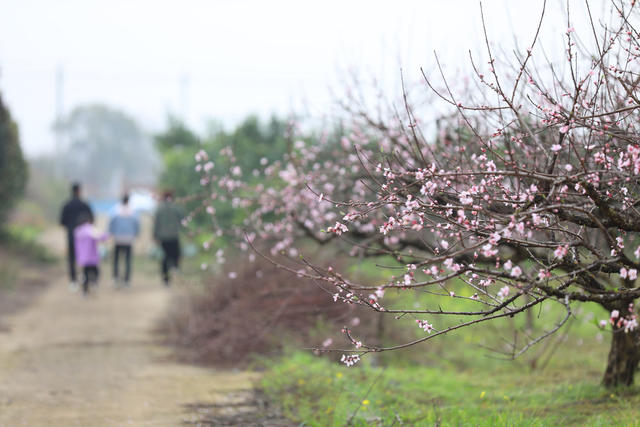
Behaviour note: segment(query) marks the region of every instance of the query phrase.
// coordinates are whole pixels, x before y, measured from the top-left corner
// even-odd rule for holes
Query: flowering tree
[[[424,83],[451,111],[432,125],[419,119],[405,91],[402,113],[374,114],[354,95],[345,102],[353,123],[343,139],[312,145],[297,141],[286,158],[254,173],[272,185],[252,184],[234,178],[240,172],[207,166],[207,153],[198,153],[204,184],[213,198],[226,197],[236,206],[250,210],[248,240],[274,238],[272,252],[297,256],[296,242],[302,237],[348,249],[351,253],[366,256],[391,255],[402,269],[392,268],[383,284],[358,283],[343,272],[317,266],[305,257],[302,269],[292,269],[323,284],[337,303],[359,304],[389,316],[412,316],[425,335],[415,340],[388,347],[359,342],[347,328],[343,332],[354,346],[341,359],[350,366],[368,353],[393,350],[418,344],[461,328],[519,315],[547,301],[563,308],[564,313],[555,326],[512,351],[514,357],[561,328],[570,317],[575,303],[595,302],[611,314],[600,326],[612,330],[611,346],[603,382],[605,386],[631,385],[640,357],[637,311],[633,304],[640,294],[637,284],[640,253],[640,133],[637,128],[640,121],[640,35],[635,24],[636,1],[614,1],[611,10],[612,26],[591,20],[583,41],[569,24],[561,35],[566,54],[562,64],[535,63],[542,54],[536,49],[544,12],[530,46],[510,59],[500,60],[487,40],[485,67],[472,60],[474,86],[458,92],[441,73],[440,83],[424,74]],[[424,308],[386,306],[384,296],[390,289],[444,296],[455,302],[466,300],[468,311],[451,310],[442,305]],[[440,317],[463,317],[468,320],[440,328]],[[435,138],[426,138],[424,129],[437,129]],[[466,292],[454,292],[452,283],[466,287]]]

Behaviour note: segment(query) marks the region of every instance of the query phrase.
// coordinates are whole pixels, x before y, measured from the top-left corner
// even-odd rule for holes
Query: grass
[[[42,230],[38,227],[30,225],[25,225],[9,224],[0,229],[0,246],[15,254],[24,256],[30,259],[38,262],[51,263],[56,260],[55,256],[46,248],[38,242],[38,237]]]
[[[542,372],[520,370],[512,366],[494,370],[470,368],[457,370],[419,365],[376,367],[366,363],[356,368],[347,368],[324,358],[316,357],[308,353],[295,352],[277,361],[263,377],[261,386],[270,398],[280,404],[286,416],[310,426],[339,426],[351,423],[356,426],[373,425],[475,425],[480,426],[511,425],[534,426],[559,425],[640,425],[640,398],[637,387],[627,390],[607,390],[598,385],[599,376],[580,375],[581,367],[574,368],[572,373],[552,369]]]
[[[598,320],[609,317],[604,309],[594,304],[572,304],[572,317],[562,329],[515,360],[507,360],[514,340],[522,346],[526,333],[539,334],[551,328],[564,315],[564,308],[555,302],[544,302],[533,313],[533,331],[525,331],[526,318],[524,314],[458,330],[406,350],[368,355],[355,367],[348,368],[338,362],[340,352],[318,357],[306,352],[292,350],[279,359],[268,361],[269,367],[260,384],[270,399],[279,403],[286,417],[309,426],[374,425],[464,425],[485,426],[506,425],[529,426],[582,425],[640,425],[640,388],[609,390],[600,385],[609,347],[610,331],[598,328]],[[446,310],[468,309],[472,301],[448,297],[400,292],[385,295],[385,307],[441,307]],[[415,325],[415,317],[405,316],[398,319],[386,315],[382,342],[387,345],[405,342],[426,334]],[[461,321],[461,317],[426,316],[438,331]],[[468,291],[462,283],[449,283],[450,289],[461,295]],[[370,274],[366,267],[361,267],[362,275]],[[353,327],[356,338],[359,328]],[[337,344],[343,349],[351,346]]]

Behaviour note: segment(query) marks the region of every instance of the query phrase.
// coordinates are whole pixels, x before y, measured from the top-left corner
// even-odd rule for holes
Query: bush
[[[24,191],[27,178],[27,166],[23,156],[19,141],[18,127],[11,117],[10,113],[4,104],[0,94],[0,201],[0,222],[4,223],[10,211]]]
[[[180,349],[180,356],[188,361],[223,365],[246,363],[252,354],[272,355],[281,351],[286,344],[308,347],[318,346],[330,336],[324,334],[326,330],[335,330],[335,325],[346,325],[355,318],[374,327],[373,314],[352,305],[334,303],[330,293],[305,279],[301,279],[261,258],[257,258],[254,262],[238,259],[234,266],[243,265],[241,269],[235,272],[228,270],[220,274],[207,276],[204,280],[204,287],[198,291],[193,289],[180,297],[170,314],[161,327],[168,334],[170,341]],[[370,333],[375,333],[372,327]]]
[[[23,256],[26,259],[43,263],[53,263],[57,258],[49,250],[37,240],[42,231],[40,228],[33,226],[11,224],[0,229],[0,245],[1,245],[15,255]]]

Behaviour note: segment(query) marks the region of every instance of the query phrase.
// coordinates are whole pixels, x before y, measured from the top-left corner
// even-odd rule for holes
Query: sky
[[[81,105],[101,102],[129,113],[150,134],[163,130],[169,114],[176,115],[197,131],[203,132],[209,120],[215,119],[230,127],[251,113],[264,117],[300,112],[321,117],[332,109],[348,70],[376,77],[392,93],[400,90],[399,70],[416,79],[421,67],[434,68],[434,50],[449,68],[469,68],[468,52],[481,50],[483,37],[478,0],[398,0],[393,2],[370,0],[315,1],[205,0],[0,0],[0,90],[20,128],[23,150],[30,156],[55,151],[51,128],[59,108],[64,114]],[[533,36],[543,0],[484,0],[483,7],[491,41],[508,49],[516,37],[524,47]],[[567,25],[557,1],[552,0],[545,24],[551,34],[562,34]],[[56,73],[62,74],[62,97],[56,98]]]

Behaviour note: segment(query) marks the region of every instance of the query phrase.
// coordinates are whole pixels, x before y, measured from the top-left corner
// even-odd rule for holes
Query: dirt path
[[[116,290],[111,287],[106,273],[96,294],[88,298],[69,292],[63,277],[52,278],[52,285],[27,309],[9,318],[6,330],[0,332],[0,426],[174,426],[197,420],[196,416],[188,411],[187,405],[199,402],[210,402],[222,407],[242,390],[251,389],[251,373],[220,371],[175,363],[170,360],[170,350],[162,346],[152,331],[156,321],[164,312],[170,301],[172,289],[166,289],[159,284],[156,273],[139,271],[132,281],[132,289]]]

